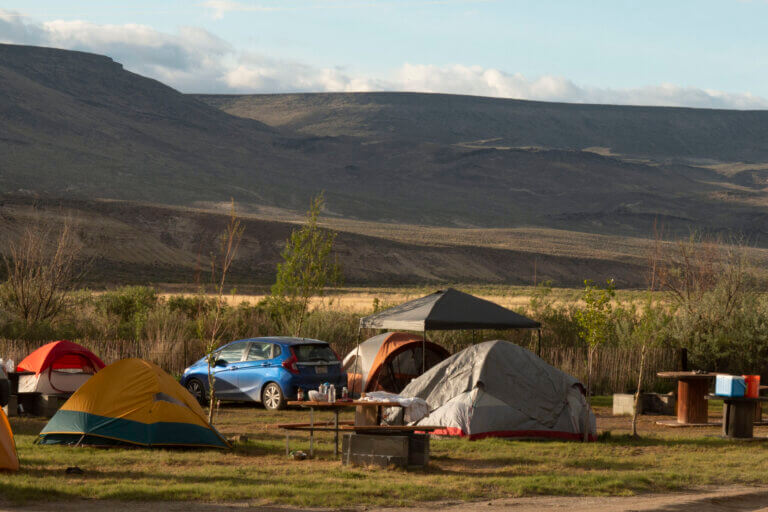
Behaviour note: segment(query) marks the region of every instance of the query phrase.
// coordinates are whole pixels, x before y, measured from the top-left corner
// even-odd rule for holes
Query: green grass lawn
[[[641,428],[642,439],[636,440],[625,434],[629,419],[609,417],[599,397],[599,428],[612,430],[595,443],[486,440],[469,442],[460,439],[432,440],[430,468],[416,471],[346,468],[333,458],[329,433],[317,446],[315,460],[295,461],[285,457],[285,437],[274,425],[288,421],[307,421],[307,412],[294,410],[272,413],[257,407],[233,406],[221,409],[217,425],[224,435],[246,434],[249,439],[237,443],[233,451],[219,451],[75,448],[32,445],[45,420],[12,418],[22,467],[18,474],[0,473],[0,504],[68,500],[76,498],[128,500],[182,500],[270,502],[302,506],[405,505],[420,501],[485,499],[529,495],[619,495],[677,490],[700,485],[737,483],[744,484],[768,483],[768,442],[731,442],[716,437],[717,429],[652,429],[654,417],[643,417]],[[293,433],[292,448],[309,451],[306,435]],[[85,475],[65,475],[66,467],[79,466]],[[767,435],[767,427],[757,427],[756,435]]]

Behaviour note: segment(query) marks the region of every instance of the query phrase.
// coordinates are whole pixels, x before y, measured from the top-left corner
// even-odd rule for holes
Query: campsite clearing
[[[239,441],[232,452],[224,451],[73,448],[32,445],[45,420],[12,417],[22,468],[17,474],[0,474],[1,505],[45,501],[59,502],[78,498],[145,501],[184,500],[218,502],[274,503],[301,506],[404,506],[439,500],[484,500],[522,496],[555,495],[597,496],[676,491],[707,485],[755,485],[768,483],[768,442],[729,441],[718,438],[719,429],[665,429],[654,425],[657,416],[642,416],[640,430],[644,439],[634,440],[628,436],[629,418],[613,418],[602,397],[597,401],[598,429],[612,431],[596,443],[512,441],[493,439],[469,442],[459,439],[435,440],[432,444],[432,458],[428,470],[412,471],[346,468],[332,458],[331,434],[319,434],[328,441],[318,445],[315,460],[295,461],[284,456],[284,436],[275,425],[296,420],[296,410],[269,412],[257,406],[229,406],[221,408],[217,424],[224,436],[247,435],[247,441]],[[298,436],[292,439],[292,448],[308,451],[308,440]],[[83,469],[83,475],[65,475],[70,465]],[[768,427],[755,427],[756,436],[768,436]],[[331,421],[332,413],[322,413],[317,416]],[[709,410],[713,419],[718,417],[718,408]]]

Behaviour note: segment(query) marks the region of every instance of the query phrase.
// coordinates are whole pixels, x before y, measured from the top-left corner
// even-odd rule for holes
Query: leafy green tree
[[[765,304],[757,279],[757,272],[745,240],[739,238],[724,240],[694,233],[687,239],[664,245],[655,272],[659,288],[665,292],[674,313],[670,328],[671,335],[680,347],[687,349],[693,367],[715,371],[742,373],[763,370],[768,352],[768,320],[765,315]]]
[[[279,324],[285,331],[296,337],[301,337],[307,316],[310,302],[313,297],[322,296],[326,287],[340,284],[341,277],[340,268],[331,256],[336,234],[320,227],[318,221],[320,213],[325,203],[324,197],[322,193],[313,199],[304,224],[300,229],[294,229],[282,253],[283,262],[277,265],[276,281],[271,290],[269,305]]]
[[[584,280],[585,287],[581,297],[586,306],[575,313],[575,318],[578,325],[580,338],[587,344],[587,376],[586,391],[587,401],[589,401],[591,389],[592,370],[594,355],[600,346],[610,338],[614,327],[612,316],[612,301],[615,297],[615,289],[614,282],[611,278],[606,284],[606,288],[599,288],[590,280]],[[584,440],[588,441],[589,429],[589,415],[586,416],[584,432]]]

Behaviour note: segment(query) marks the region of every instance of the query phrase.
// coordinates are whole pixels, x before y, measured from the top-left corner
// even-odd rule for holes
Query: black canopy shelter
[[[494,303],[454,289],[448,288],[417,299],[412,300],[369,316],[361,318],[359,328],[420,331],[426,334],[426,330],[503,329],[540,329],[540,323]]]
[[[454,289],[450,288],[446,290],[440,290],[427,296],[412,300],[369,316],[360,319],[360,328],[367,328],[418,331],[435,330],[492,329],[537,329],[541,327],[540,323],[512,311],[494,303]]]

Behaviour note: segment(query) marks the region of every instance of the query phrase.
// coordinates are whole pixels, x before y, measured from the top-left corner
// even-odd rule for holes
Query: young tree
[[[633,348],[640,344],[640,359],[637,385],[634,400],[634,408],[631,423],[631,435],[635,438],[639,437],[637,428],[647,351],[649,347],[657,345],[665,339],[666,335],[665,331],[670,321],[670,315],[666,308],[662,305],[655,303],[653,299],[653,292],[657,290],[662,262],[663,254],[663,228],[654,222],[653,230],[654,238],[648,254],[647,296],[643,310],[639,314],[633,304],[628,328],[630,332],[625,337]]]
[[[590,280],[585,280],[585,288],[581,297],[586,306],[576,312],[575,318],[579,328],[580,337],[587,345],[587,371],[586,398],[588,403],[590,398],[593,360],[594,356],[600,345],[609,339],[613,328],[612,315],[612,301],[615,296],[614,280],[607,280],[606,288],[599,288]],[[589,431],[589,414],[585,418],[584,441],[588,441]]]
[[[10,241],[3,255],[7,279],[0,289],[0,301],[6,310],[21,321],[27,327],[42,322],[53,320],[65,307],[69,294],[85,268],[81,257],[82,245],[69,218],[60,227],[43,225],[42,221],[33,222],[25,228],[17,239]]]
[[[647,350],[651,347],[661,344],[667,338],[666,329],[670,321],[670,315],[664,306],[654,302],[650,290],[642,311],[638,313],[634,307],[630,310],[632,316],[629,335],[626,337],[632,346],[640,346],[640,360],[637,385],[634,400],[634,409],[631,422],[632,436],[638,438],[637,424],[640,407],[640,401],[645,368]]]
[[[211,308],[199,312],[197,319],[197,327],[199,338],[205,341],[205,346],[209,392],[209,400],[208,421],[213,426],[216,399],[215,388],[215,377],[213,370],[216,363],[216,349],[221,341],[225,303],[223,298],[224,294],[226,279],[239,247],[244,229],[236,212],[234,201],[232,199],[228,224],[220,237],[218,251],[211,254],[211,283],[216,295],[216,300]],[[204,304],[206,300],[202,296],[198,304]]]
[[[340,269],[331,257],[331,253],[336,234],[320,227],[318,223],[319,216],[325,202],[322,193],[313,199],[304,224],[300,229],[294,229],[282,253],[283,262],[278,264],[275,284],[272,286],[269,304],[283,329],[295,337],[301,337],[311,298],[317,296],[322,296],[326,287],[340,283]]]

